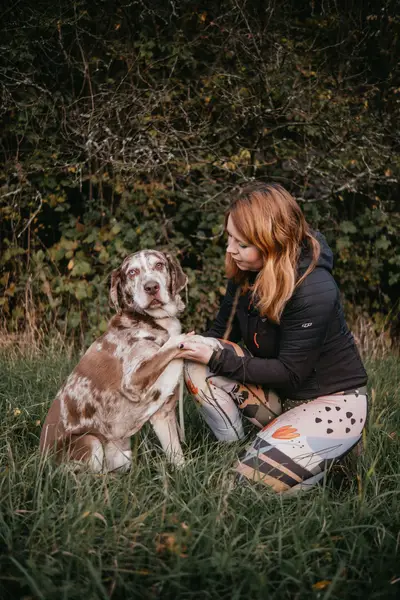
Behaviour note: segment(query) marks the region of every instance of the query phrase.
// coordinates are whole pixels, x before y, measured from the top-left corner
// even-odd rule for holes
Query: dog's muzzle
[[[159,291],[160,290],[160,286],[158,282],[154,281],[149,281],[144,284],[144,290],[147,294],[151,296],[155,296]]]

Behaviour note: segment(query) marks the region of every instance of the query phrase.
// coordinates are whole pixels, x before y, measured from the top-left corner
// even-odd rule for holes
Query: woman
[[[338,288],[331,273],[333,262],[332,252],[321,234],[311,230],[294,198],[279,185],[258,182],[244,187],[232,203],[226,216],[228,243],[226,254],[227,291],[214,324],[203,336],[226,339],[217,350],[187,338],[179,355],[186,359],[186,385],[196,398],[205,419],[219,440],[231,441],[243,438],[242,414],[260,429],[257,434],[235,468],[241,477],[260,482],[279,492],[308,488],[323,478],[329,465],[341,458],[359,442],[367,417],[366,373],[353,339],[345,321]]]

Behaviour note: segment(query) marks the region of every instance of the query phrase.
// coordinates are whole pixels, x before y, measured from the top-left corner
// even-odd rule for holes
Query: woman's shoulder
[[[312,295],[321,292],[325,292],[325,295],[336,295],[338,291],[336,283],[332,274],[333,264],[333,253],[326,239],[322,233],[318,231],[312,231],[313,235],[319,244],[320,250],[317,262],[314,268],[297,287],[292,297],[302,297]],[[298,278],[302,277],[312,262],[312,253],[310,247],[304,247],[301,252],[298,265]]]
[[[300,284],[296,289],[284,308],[281,319],[281,324],[294,322],[292,320],[305,319],[313,320],[316,317],[324,319],[329,319],[335,306],[340,302],[339,290],[331,273],[325,269],[317,266]]]
[[[338,286],[331,272],[325,268],[317,265],[312,272],[308,274],[295,290],[290,301],[295,301],[301,299],[313,299],[317,302],[330,301],[337,298],[339,294]]]

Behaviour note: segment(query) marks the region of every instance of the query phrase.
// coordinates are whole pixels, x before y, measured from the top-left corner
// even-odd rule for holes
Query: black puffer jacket
[[[338,288],[332,275],[333,255],[322,233],[315,234],[321,246],[320,258],[316,267],[297,288],[283,311],[279,326],[261,317],[256,309],[250,305],[251,293],[240,296],[229,340],[236,342],[242,340],[249,351],[244,358],[238,356],[228,347],[215,352],[208,363],[212,371],[238,381],[257,384],[273,388],[282,397],[300,400],[310,399],[323,395],[356,388],[365,385],[367,376],[351,333],[345,321]],[[229,280],[226,294],[213,326],[203,336],[222,338],[226,329],[237,285]],[[310,263],[312,253],[305,247],[300,255],[298,274],[304,273]]]

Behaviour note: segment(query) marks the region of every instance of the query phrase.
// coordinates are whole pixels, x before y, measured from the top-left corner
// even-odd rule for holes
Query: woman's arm
[[[226,292],[215,320],[211,327],[206,332],[201,334],[205,337],[223,338],[231,313],[235,295],[238,286],[231,281],[228,281]],[[229,340],[235,342],[239,341],[241,338],[241,334],[237,318],[235,315],[233,322],[231,332],[229,336]]]
[[[338,292],[337,287],[332,277],[323,281],[311,283],[310,279],[314,279],[312,273],[295,293],[287,305],[282,315],[280,327],[281,332],[279,344],[279,353],[277,359],[267,359],[252,357],[239,357],[228,348],[214,353],[209,362],[210,369],[216,373],[239,381],[269,386],[281,391],[288,396],[296,392],[303,382],[311,373],[319,357],[323,345],[327,330],[332,318],[338,298]],[[307,294],[307,288],[312,289],[312,293]]]

